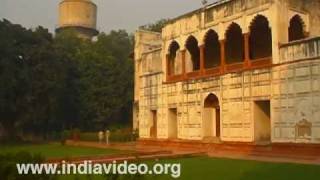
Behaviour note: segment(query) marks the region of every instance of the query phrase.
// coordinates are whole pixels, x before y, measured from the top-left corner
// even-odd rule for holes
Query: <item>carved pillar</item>
[[[249,41],[249,37],[250,37],[249,33],[245,33],[247,34],[244,34],[244,48],[245,52],[244,63],[245,68],[249,68],[251,66],[250,57],[250,52]]]
[[[181,50],[182,65],[182,71],[183,79],[187,78],[186,77],[186,63],[185,56],[186,50]]]
[[[171,74],[169,73],[171,73],[170,66],[170,61],[169,54],[167,54],[166,57],[166,70],[167,74],[166,72],[166,78],[168,82],[170,78],[169,78]]]
[[[200,53],[200,73],[203,74],[204,74],[205,68],[205,47],[206,46],[202,45],[199,47]]]
[[[226,56],[225,53],[225,40],[220,40],[220,52],[221,50],[220,55],[221,56],[220,59],[221,57],[220,62],[221,60],[220,65],[220,70],[221,74],[225,73],[226,62],[225,57]]]

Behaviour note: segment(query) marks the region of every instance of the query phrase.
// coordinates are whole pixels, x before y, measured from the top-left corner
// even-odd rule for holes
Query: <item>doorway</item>
[[[157,112],[156,110],[152,110],[151,113],[151,123],[150,134],[150,138],[157,138]]]
[[[255,123],[254,129],[255,127],[254,132],[255,142],[260,143],[270,143],[271,141],[271,123],[270,100],[267,100],[263,101],[255,101],[254,104],[254,125]]]
[[[213,94],[209,94],[211,95],[208,95],[204,102],[203,122],[203,137],[205,138],[212,137],[216,137],[220,138],[220,109],[218,97]]]
[[[178,130],[177,113],[177,109],[175,108],[171,108],[170,110],[169,108],[169,113],[168,117],[169,115],[168,130],[168,138],[171,139],[177,139],[178,137]]]

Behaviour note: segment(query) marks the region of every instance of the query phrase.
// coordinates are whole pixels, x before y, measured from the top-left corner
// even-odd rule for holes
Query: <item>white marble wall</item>
[[[139,86],[135,85],[137,92],[135,98],[139,105],[139,132],[141,138],[150,138],[150,128],[152,124],[152,116],[151,111],[157,110],[157,139],[168,139],[168,109],[177,107],[178,121],[178,138],[189,140],[203,140],[203,134],[202,122],[204,99],[211,93],[218,97],[221,110],[221,141],[253,142],[255,131],[254,107],[255,101],[267,100],[271,102],[271,142],[320,143],[320,38],[315,38],[287,44],[287,29],[290,18],[293,14],[299,14],[308,25],[309,15],[302,11],[297,11],[284,4],[288,1],[278,1],[260,0],[261,6],[253,6],[242,11],[230,10],[231,14],[217,16],[210,22],[200,22],[201,15],[195,13],[176,20],[163,29],[162,38],[162,50],[161,54],[162,60],[161,69],[151,73],[141,73],[136,70],[136,76]],[[174,38],[182,48],[187,37],[192,34],[202,43],[202,38],[208,29],[215,29],[218,33],[221,40],[228,23],[235,22],[240,24],[244,32],[248,32],[249,23],[258,14],[262,14],[268,17],[272,28],[273,44],[273,67],[228,74],[216,77],[173,83],[166,83],[166,61],[165,57],[169,44]],[[311,135],[297,136],[297,126],[301,122],[308,122],[311,126]],[[136,65],[144,59],[150,58],[154,52],[143,53],[143,48],[136,48]],[[229,12],[220,7],[220,12]],[[158,34],[149,36],[159,38]]]
[[[169,84],[162,84],[163,74],[143,77],[145,83],[149,81],[149,85],[140,90],[144,92],[140,98],[140,136],[148,139],[151,125],[151,110],[157,110],[158,122],[158,138],[165,139],[168,137],[168,108],[177,108],[178,112],[178,136],[180,139],[197,140],[202,140],[202,113],[204,100],[209,93],[213,93],[219,98],[221,109],[221,140],[225,141],[250,142],[254,141],[254,134],[253,103],[258,100],[271,100],[271,134],[273,142],[310,142],[317,143],[320,139],[320,58],[316,60],[285,65],[269,69],[256,70],[242,73],[230,74],[220,77]],[[296,138],[296,132],[295,125],[303,119],[306,119],[312,123],[312,136],[309,138]]]

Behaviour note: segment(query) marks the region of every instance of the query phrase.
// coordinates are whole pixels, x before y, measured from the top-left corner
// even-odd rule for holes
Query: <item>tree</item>
[[[0,63],[1,70],[0,75],[0,103],[0,121],[8,133],[7,135],[15,136],[17,128],[22,127],[27,123],[29,127],[32,124],[40,124],[42,128],[39,129],[44,129],[49,126],[43,126],[43,122],[49,123],[51,114],[54,114],[54,106],[55,99],[54,92],[58,86],[57,75],[59,71],[55,68],[58,68],[57,61],[55,61],[54,54],[51,50],[52,36],[47,29],[40,27],[33,31],[25,29],[19,25],[15,25],[6,20],[0,22],[0,31],[1,50],[2,48]]]
[[[116,123],[126,123],[131,117],[131,108],[133,85],[133,66],[129,56],[132,49],[132,44],[131,36],[123,30],[113,31],[108,34],[100,34],[96,42],[79,39],[72,31],[63,32],[54,37],[44,27],[39,27],[34,30],[26,29],[19,25],[14,24],[4,19],[0,24],[0,122],[9,136],[15,136],[22,133],[29,133],[45,137],[52,132],[64,129],[81,128],[86,130],[93,129],[100,129],[104,126]]]
[[[162,32],[162,28],[171,20],[168,19],[162,19],[155,22],[156,23],[151,23],[140,27],[140,29],[149,31],[158,32]]]
[[[25,60],[27,51],[26,44],[31,44],[31,32],[27,30],[19,25],[15,25],[6,20],[2,20],[4,21],[0,21],[0,53],[1,51],[0,60],[0,122],[3,126],[6,132],[5,136],[6,135],[15,135],[15,127],[18,121],[23,115],[23,110],[27,101],[25,86],[27,86],[27,70]]]
[[[57,58],[62,62],[64,75],[64,79],[60,83],[63,87],[60,92],[59,109],[58,108],[57,118],[61,120],[62,127],[67,129],[71,129],[77,126],[80,122],[80,111],[83,105],[81,104],[80,93],[81,86],[80,81],[80,75],[79,61],[78,57],[79,57],[87,42],[83,41],[76,36],[75,32],[71,31],[65,31],[60,33],[55,37],[54,42],[54,48],[58,57]]]
[[[122,30],[118,31],[112,31],[109,35],[103,34],[99,35],[98,40],[91,47],[87,47],[83,52],[79,58],[81,61],[80,70],[82,74],[81,77],[82,88],[81,97],[82,101],[87,107],[82,112],[82,117],[85,117],[85,122],[91,122],[87,120],[90,119],[97,123],[100,127],[110,124],[129,121],[128,120],[131,116],[127,109],[131,109],[133,82],[133,73],[132,62],[129,58],[129,55],[132,49],[132,43],[129,35],[125,31]]]

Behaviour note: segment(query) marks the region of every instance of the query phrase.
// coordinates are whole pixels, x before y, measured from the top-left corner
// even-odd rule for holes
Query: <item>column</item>
[[[249,33],[245,33],[247,34],[244,34],[244,45],[245,55],[244,64],[244,68],[250,68],[251,64],[250,59],[250,54],[249,39]]]
[[[225,72],[226,67],[225,52],[225,40],[220,40],[220,52],[221,50],[220,54],[221,58],[220,56],[221,59],[220,62],[221,60],[220,65],[220,70],[221,74],[224,74]]]
[[[204,45],[200,45],[199,49],[200,51],[200,74],[203,75],[205,70],[205,46]]]
[[[182,71],[183,79],[186,79],[186,69],[185,56],[186,50],[181,50],[182,65]]]
[[[168,53],[166,56],[166,78],[168,82],[170,79],[170,74],[171,76],[170,72],[171,74],[170,66],[170,64],[169,60],[170,62],[169,55]]]

